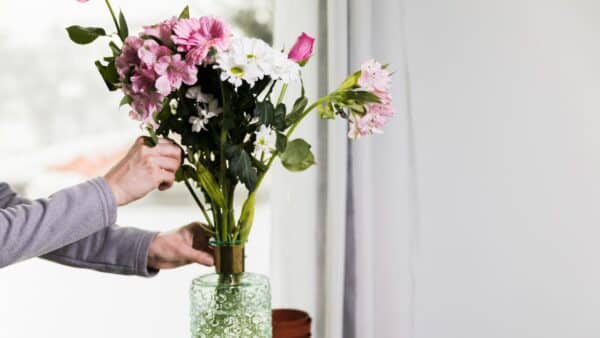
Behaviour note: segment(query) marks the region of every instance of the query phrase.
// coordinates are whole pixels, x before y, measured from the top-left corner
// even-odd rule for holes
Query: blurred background
[[[382,135],[352,143],[346,140],[346,125],[310,119],[297,131],[313,143],[318,165],[307,172],[292,175],[276,166],[261,194],[255,228],[248,250],[248,269],[271,276],[274,306],[306,309],[313,317],[315,338],[477,338],[598,337],[600,333],[599,243],[600,149],[600,2],[587,0],[303,0],[217,0],[159,1],[118,0],[134,28],[178,13],[188,3],[193,15],[214,14],[230,19],[238,31],[272,40],[276,47],[289,47],[302,30],[318,38],[317,54],[303,72],[309,96],[315,98],[334,88],[365,59],[376,58],[394,68],[394,96],[397,113]],[[58,189],[103,173],[139,134],[139,129],[118,106],[119,96],[107,93],[92,63],[107,50],[102,44],[82,48],[69,43],[63,27],[75,24],[111,26],[101,0],[82,5],[73,0],[31,2],[0,0],[0,177],[29,197],[45,196]],[[35,259],[0,270],[0,338],[59,337],[189,337],[188,289],[191,278],[209,271],[198,266],[165,272],[150,280],[113,276],[65,268]],[[177,188],[119,210],[119,224],[163,231],[200,218],[185,190]]]

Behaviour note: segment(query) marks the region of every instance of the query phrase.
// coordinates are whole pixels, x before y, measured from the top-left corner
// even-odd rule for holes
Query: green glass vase
[[[216,273],[201,276],[193,280],[190,293],[191,301],[191,328],[192,338],[272,338],[272,319],[270,282],[267,277],[259,274],[249,273],[244,272],[243,247],[235,246],[215,247],[215,259]]]

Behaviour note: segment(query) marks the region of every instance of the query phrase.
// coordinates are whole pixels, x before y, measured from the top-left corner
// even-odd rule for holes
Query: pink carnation
[[[391,78],[390,74],[380,63],[373,60],[369,60],[362,64],[361,69],[361,75],[358,81],[358,85],[370,91],[380,92],[384,93],[389,91],[391,83]]]
[[[177,17],[173,17],[170,19],[162,22],[156,25],[150,26],[145,26],[143,31],[143,35],[156,38],[166,45],[172,45],[172,40],[171,38],[173,34],[173,30],[178,21]]]
[[[162,57],[171,55],[171,50],[164,46],[159,45],[156,41],[152,40],[145,40],[141,48],[138,49],[138,56],[143,63],[149,67],[153,67],[156,62]]]
[[[166,96],[175,90],[179,89],[183,83],[191,86],[195,84],[197,80],[197,69],[195,65],[188,63],[184,60],[181,59],[181,55],[177,54],[171,56],[162,56],[154,66],[154,70],[159,77],[158,78],[155,85],[159,93]]]
[[[174,27],[174,34],[171,38],[180,52],[187,52],[187,60],[192,63],[198,65],[202,64],[206,58],[211,48],[215,48],[218,51],[222,51],[228,48],[231,35],[231,30],[224,22],[216,17],[204,17],[180,20]]]
[[[131,69],[140,66],[140,59],[138,55],[138,51],[143,45],[144,41],[137,37],[131,36],[126,38],[121,54],[116,60],[116,65],[117,71],[122,80],[127,76]]]

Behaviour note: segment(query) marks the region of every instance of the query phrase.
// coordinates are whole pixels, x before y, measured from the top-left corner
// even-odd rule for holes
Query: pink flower
[[[173,27],[177,24],[178,20],[175,16],[170,19],[155,25],[151,26],[145,26],[142,34],[146,36],[152,37],[156,38],[166,45],[172,45],[172,40],[171,38],[173,34]]]
[[[154,66],[154,70],[159,77],[156,81],[155,85],[159,93],[165,96],[169,94],[173,91],[179,89],[183,83],[191,86],[197,82],[197,70],[196,66],[181,59],[181,55],[177,54],[171,56],[162,56]]]
[[[85,3],[89,1],[90,0],[77,0],[77,2],[81,3]]]
[[[302,66],[308,61],[313,54],[313,51],[315,39],[307,34],[303,32],[297,39],[295,43],[291,49],[288,54],[288,58],[298,63]]]
[[[157,75],[152,68],[141,67],[136,70],[131,78],[131,85],[125,86],[124,91],[132,100],[131,104],[133,111],[130,115],[133,118],[140,121],[145,121],[153,116],[160,108],[165,97],[157,91],[155,85]]]
[[[177,45],[179,52],[187,52],[187,60],[197,65],[202,64],[205,60],[211,48],[215,48],[218,51],[224,51],[229,45],[231,34],[230,28],[224,22],[217,18],[213,17],[202,17],[198,18],[180,20],[174,27],[174,34],[172,38],[173,42]]]
[[[144,42],[143,40],[137,37],[130,36],[126,38],[121,54],[116,60],[116,64],[117,72],[123,80],[128,74],[132,68],[138,67],[140,63],[140,59],[138,55],[138,50],[140,49]]]
[[[149,121],[153,121],[154,114],[160,110],[162,106],[164,98],[160,93],[154,92],[155,93],[143,94],[135,94],[131,96],[132,100],[131,107],[132,105],[132,110],[129,115],[134,119],[145,123],[149,123]]]
[[[361,69],[361,75],[358,81],[358,85],[370,91],[384,93],[389,91],[391,83],[391,76],[389,72],[378,62],[374,60],[369,60],[362,64]]]
[[[348,119],[349,123],[349,131],[348,136],[352,139],[357,139],[361,137],[378,133],[382,133],[382,128],[394,114],[393,106],[390,104],[372,103],[366,105],[366,113],[363,115],[352,113]]]
[[[138,49],[138,56],[143,63],[151,68],[161,57],[171,55],[171,50],[164,46],[159,45],[156,41],[152,40],[145,40],[141,48]]]
[[[152,68],[141,67],[136,70],[131,78],[131,88],[133,93],[138,94],[147,94],[151,93],[155,91],[155,82],[157,78],[157,74],[155,72]]]

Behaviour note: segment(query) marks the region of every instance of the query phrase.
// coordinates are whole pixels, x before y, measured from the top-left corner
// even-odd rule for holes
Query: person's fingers
[[[160,144],[155,147],[155,151],[162,156],[170,157],[175,159],[178,161],[182,160],[181,159],[181,148],[175,144],[169,141],[168,142],[170,143],[164,143]]]
[[[175,173],[173,172],[168,171],[164,170],[159,170],[156,175],[156,181],[158,185],[159,190],[163,191],[168,189],[171,188],[175,180]]]
[[[210,244],[210,236],[202,227],[199,223],[193,223],[189,226],[192,233],[193,239],[193,248],[197,250],[207,251],[212,253],[212,249],[209,244]]]
[[[153,163],[159,167],[161,169],[171,172],[175,172],[179,169],[180,163],[180,162],[175,159],[171,157],[166,157],[158,156],[160,157],[155,157],[152,159]]]
[[[194,248],[188,247],[187,246],[182,248],[182,253],[186,259],[187,259],[193,262],[201,264],[207,266],[213,266],[214,264],[214,260],[213,256],[206,252],[192,249]]]

